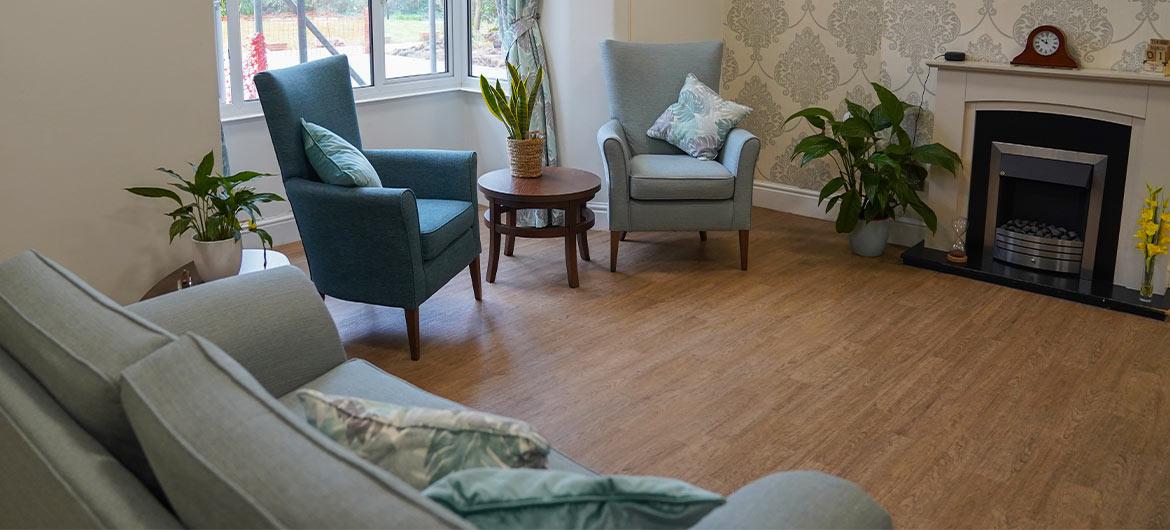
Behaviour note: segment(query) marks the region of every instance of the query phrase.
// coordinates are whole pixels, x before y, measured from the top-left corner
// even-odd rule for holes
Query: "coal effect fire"
[[[1066,228],[1051,224],[1035,221],[1018,219],[1014,219],[1006,222],[1001,228],[1010,232],[1044,238],[1055,239],[1065,241],[1081,241],[1080,236],[1077,232]]]

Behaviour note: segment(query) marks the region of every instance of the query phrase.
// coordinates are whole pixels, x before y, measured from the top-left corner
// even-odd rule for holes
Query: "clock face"
[[[1059,36],[1055,33],[1051,31],[1042,31],[1037,34],[1031,44],[1033,49],[1039,54],[1046,57],[1051,56],[1060,49],[1061,43]]]

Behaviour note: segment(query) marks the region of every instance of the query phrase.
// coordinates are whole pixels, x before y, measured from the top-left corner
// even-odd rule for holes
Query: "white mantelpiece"
[[[955,218],[967,216],[973,158],[976,111],[990,110],[1043,112],[1088,118],[1130,126],[1132,132],[1115,278],[1114,283],[1134,289],[1140,286],[1142,258],[1131,242],[1146,183],[1170,188],[1170,79],[1159,75],[1088,69],[1060,70],[974,62],[930,62],[930,67],[937,69],[934,140],[960,152],[964,169],[957,178],[936,169],[927,189],[927,201],[939,216],[939,232],[926,240],[929,247],[947,251],[952,244],[951,225]],[[1160,270],[1155,287],[1157,292],[1166,290],[1166,272]]]

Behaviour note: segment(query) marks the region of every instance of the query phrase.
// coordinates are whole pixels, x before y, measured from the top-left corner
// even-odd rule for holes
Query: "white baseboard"
[[[604,202],[591,202],[586,205],[595,213],[595,225],[593,230],[604,231],[608,231],[609,225],[608,203]]]
[[[819,192],[765,181],[756,181],[754,185],[753,205],[759,207],[833,222],[836,218],[835,214],[826,213],[823,206],[818,204]],[[925,239],[930,232],[919,219],[905,217],[896,220],[891,229],[890,242],[901,246],[914,246]]]
[[[261,219],[257,224],[258,227],[264,229],[272,236],[274,245],[277,246],[300,241],[300,235],[292,212],[283,215],[265,218]],[[254,236],[245,236],[244,241],[245,248],[260,248],[260,241]]]

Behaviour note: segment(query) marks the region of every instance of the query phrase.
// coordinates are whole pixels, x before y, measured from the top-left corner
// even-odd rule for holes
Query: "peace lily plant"
[[[239,271],[242,255],[241,236],[246,233],[257,234],[265,251],[272,246],[272,239],[269,233],[257,226],[256,221],[261,215],[258,204],[283,201],[283,197],[273,193],[261,193],[242,184],[270,174],[247,171],[228,176],[213,171],[215,154],[209,151],[197,166],[192,164],[193,177],[187,179],[174,170],[163,168],[156,169],[174,178],[170,186],[190,196],[190,200],[185,200],[174,190],[164,187],[132,187],[125,190],[136,195],[151,198],[163,198],[174,202],[178,207],[166,214],[172,221],[169,228],[170,242],[190,231],[196,244],[196,268],[205,282],[233,275]]]
[[[912,137],[902,126],[907,110],[916,107],[901,100],[888,89],[877,83],[871,83],[880,103],[871,110],[846,99],[848,114],[841,121],[825,108],[811,107],[793,114],[785,123],[803,119],[818,132],[802,139],[795,148],[793,159],[800,157],[802,167],[818,160],[828,158],[836,165],[838,175],[826,183],[820,191],[819,204],[827,202],[826,213],[837,207],[836,231],[849,234],[852,250],[862,256],[876,256],[883,252],[888,239],[889,223],[899,215],[913,209],[933,233],[937,230],[937,216],[918,194],[917,190],[928,176],[928,165],[939,166],[954,175],[962,163],[958,154],[938,143],[916,146]]]

